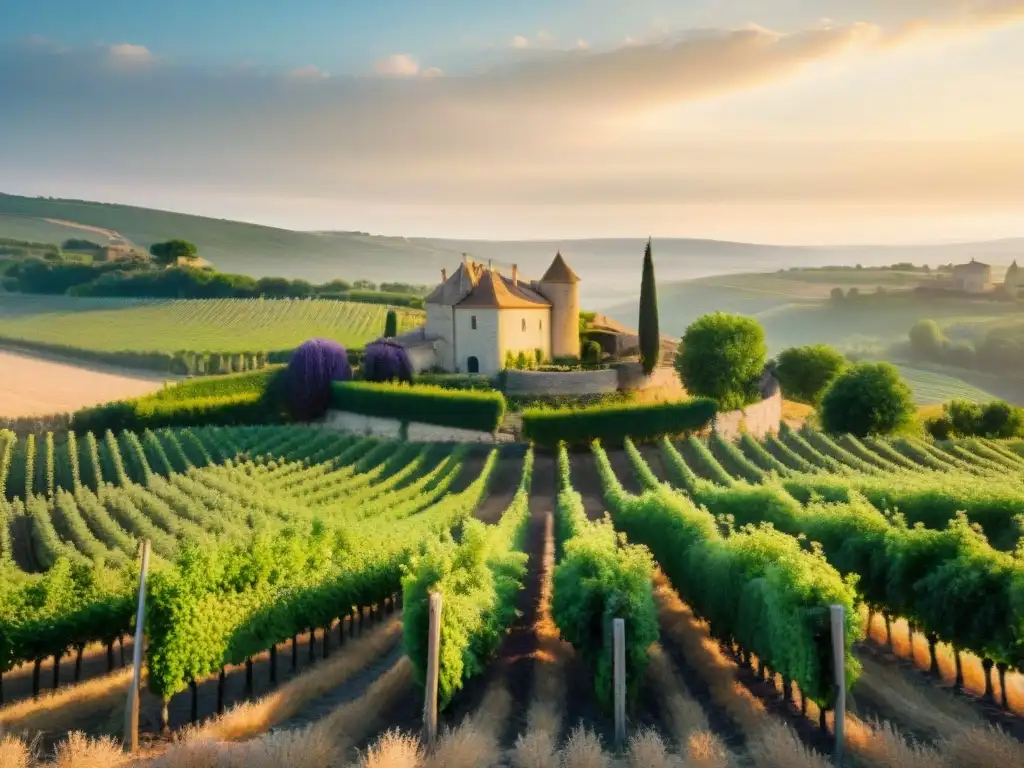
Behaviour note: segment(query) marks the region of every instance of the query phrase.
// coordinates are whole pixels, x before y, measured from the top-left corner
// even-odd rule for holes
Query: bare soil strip
[[[554,462],[549,456],[537,455],[535,462],[530,501],[530,518],[526,552],[529,558],[523,587],[516,596],[517,617],[499,646],[496,657],[490,663],[485,673],[468,681],[441,717],[441,725],[454,728],[482,707],[484,701],[498,689],[505,689],[511,697],[510,717],[496,729],[500,744],[510,746],[526,726],[526,715],[533,689],[535,668],[540,642],[536,627],[539,613],[545,537],[545,519],[553,506]],[[516,473],[504,468],[506,464],[521,472],[521,461],[503,458],[496,470],[498,475],[493,482],[499,494],[503,478],[516,485],[520,477],[510,480]]]
[[[605,515],[606,508],[603,497],[602,484],[592,452],[587,450],[570,454],[570,479],[574,490],[581,495],[584,506],[588,519],[595,521],[601,520]]]
[[[174,376],[112,369],[105,370],[8,350],[0,348],[0,418],[16,418],[42,416],[73,411],[100,403],[145,395],[161,389]]]
[[[473,514],[476,518],[487,524],[496,524],[510,504],[517,491],[522,475],[523,462],[521,458],[506,455],[499,458],[490,480],[487,494]]]
[[[3,675],[4,700],[7,705],[32,698],[32,680],[34,664],[30,662],[21,665]],[[86,648],[83,653],[80,678],[80,684],[106,677],[111,669],[108,665],[107,648],[102,644],[94,644]],[[59,692],[77,685],[73,682],[77,652],[73,650],[61,657],[59,675]],[[113,669],[118,670],[131,663],[133,642],[131,637],[125,636],[124,641],[123,663],[121,648],[117,642],[113,647]],[[47,657],[40,666],[40,684],[41,694],[45,695],[53,689],[53,657]],[[6,707],[0,710],[0,723],[2,723]]]

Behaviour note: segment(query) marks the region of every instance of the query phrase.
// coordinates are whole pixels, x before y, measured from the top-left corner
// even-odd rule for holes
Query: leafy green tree
[[[1003,401],[993,401],[984,406],[982,413],[981,422],[982,436],[996,438],[1009,438],[1024,435],[1024,410]]]
[[[844,298],[844,293],[842,287],[835,287],[831,290],[830,295],[832,300],[837,303],[842,302]]]
[[[758,322],[751,318],[719,312],[702,316],[688,327],[676,356],[675,367],[689,394],[715,399],[722,410],[732,410],[755,401],[759,395],[758,383],[766,362],[766,347],[764,330]]]
[[[789,399],[811,404],[816,404],[827,387],[848,365],[846,358],[832,347],[825,345],[788,348],[779,355],[775,371],[784,395]]]
[[[835,379],[822,396],[819,411],[821,422],[826,431],[833,433],[849,433],[859,437],[889,434],[906,428],[912,421],[915,411],[915,406],[910,388],[901,378],[897,369],[889,363],[859,363],[848,368]]]
[[[165,267],[176,265],[179,259],[187,261],[193,261],[198,258],[197,245],[182,239],[173,239],[167,241],[153,244],[149,250],[151,255],[155,261]]]
[[[910,329],[909,336],[911,347],[914,352],[924,357],[935,358],[940,355],[944,347],[948,342],[937,323],[929,318],[918,322]]]
[[[648,240],[644,255],[639,306],[639,340],[641,364],[644,373],[649,375],[658,364],[660,356],[660,339],[656,284],[650,238]]]
[[[397,334],[397,314],[394,309],[387,310],[384,333],[384,337],[389,338],[394,338]]]

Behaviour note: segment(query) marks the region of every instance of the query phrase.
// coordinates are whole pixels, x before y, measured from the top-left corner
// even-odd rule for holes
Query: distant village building
[[[954,289],[970,293],[984,293],[993,289],[991,266],[972,259],[968,264],[954,265],[952,273],[952,284]]]
[[[420,370],[436,368],[451,372],[493,374],[503,370],[508,353],[516,356],[521,352],[532,358],[539,351],[544,360],[560,357],[578,357],[580,353],[578,278],[559,252],[541,279],[528,281],[520,277],[517,265],[513,265],[509,277],[466,256],[450,277],[443,268],[441,282],[425,299],[426,325],[397,338],[409,350],[414,366]]]
[[[131,245],[122,239],[111,239],[109,243],[100,247],[95,256],[95,261],[112,262],[120,261],[132,258],[135,252]]]
[[[1011,296],[1017,297],[1024,288],[1024,271],[1018,267],[1015,259],[1005,274],[1003,286],[1004,290]]]

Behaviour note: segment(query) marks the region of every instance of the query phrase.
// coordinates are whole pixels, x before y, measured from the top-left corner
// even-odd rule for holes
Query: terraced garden
[[[150,539],[153,555],[146,619],[143,763],[157,765],[596,765],[607,759],[634,765],[826,766],[834,738],[828,605],[847,606],[847,751],[858,766],[1009,766],[1023,762],[1024,585],[1024,458],[997,441],[837,440],[809,429],[731,443],[715,437],[576,452],[385,442],[302,426],[182,429],[24,438],[0,432],[0,658],[5,706],[0,707],[0,729],[16,735],[40,733],[43,753],[73,729],[119,735],[128,677],[123,665],[133,626],[139,540]],[[440,667],[443,736],[428,754],[419,745],[428,592],[444,595]],[[610,641],[612,618],[625,618],[630,742],[613,749]],[[105,766],[123,762],[113,744],[79,739],[60,748],[93,755],[110,750]],[[0,756],[14,754],[22,741],[0,741]]]

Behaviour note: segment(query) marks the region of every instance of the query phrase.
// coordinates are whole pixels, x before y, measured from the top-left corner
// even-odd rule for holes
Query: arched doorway
[[[479,373],[479,359],[475,356],[470,356],[467,360],[467,371],[472,374]]]

